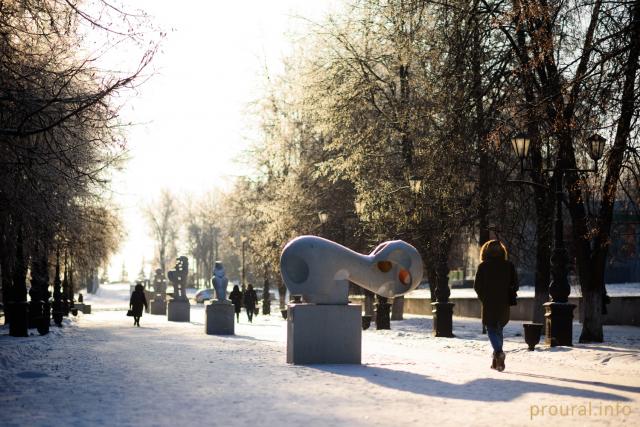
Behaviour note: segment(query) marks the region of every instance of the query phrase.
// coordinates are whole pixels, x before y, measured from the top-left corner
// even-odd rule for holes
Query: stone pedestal
[[[437,337],[454,337],[452,330],[452,322],[453,308],[455,304],[447,302],[436,302],[431,304],[433,308],[432,312],[433,318],[433,335]]]
[[[549,302],[542,305],[545,307],[545,343],[551,347],[558,346],[572,346],[572,333],[573,311],[576,306],[575,304],[565,303]]]
[[[234,305],[229,302],[222,302],[214,301],[206,307],[205,320],[205,333],[211,335],[234,335],[235,316],[234,311]]]
[[[288,306],[287,321],[287,363],[298,364],[361,364],[362,310],[360,304],[336,305],[320,305],[304,304],[292,304]]]
[[[152,299],[149,304],[150,308],[150,314],[155,315],[165,315],[167,311],[167,305],[165,300],[163,299]]]
[[[190,304],[188,300],[177,299],[169,301],[168,306],[168,321],[185,322],[190,322]]]

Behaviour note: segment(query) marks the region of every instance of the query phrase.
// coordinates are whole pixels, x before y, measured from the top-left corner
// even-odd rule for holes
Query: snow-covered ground
[[[378,426],[473,425],[496,426],[549,425],[640,425],[640,327],[605,326],[606,344],[578,345],[579,324],[574,325],[575,347],[550,349],[539,345],[534,352],[527,351],[521,335],[521,322],[511,322],[506,330],[507,369],[502,374],[490,369],[490,347],[477,319],[454,319],[455,339],[431,337],[431,317],[407,316],[405,321],[393,322],[391,331],[363,331],[363,365],[292,366],[285,363],[286,323],[275,309],[273,316],[260,316],[250,325],[244,313],[233,337],[209,336],[204,333],[204,306],[192,304],[191,323],[168,322],[164,316],[144,315],[139,329],[124,314],[128,298],[128,285],[103,285],[97,295],[85,298],[92,304],[93,314],[65,321],[65,327],[43,337],[9,338],[6,327],[0,328],[0,426],[160,425],[325,426]]]

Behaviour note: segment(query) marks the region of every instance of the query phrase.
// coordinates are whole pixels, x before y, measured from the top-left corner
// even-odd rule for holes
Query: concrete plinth
[[[163,299],[152,299],[149,304],[150,308],[150,314],[155,315],[165,315],[167,310],[167,305],[165,300]]]
[[[573,311],[577,305],[566,303],[549,302],[542,305],[545,307],[545,343],[551,347],[558,346],[572,346],[572,335]]]
[[[190,322],[190,304],[188,300],[171,300],[168,304],[168,321],[185,322]]]
[[[292,304],[288,306],[287,321],[287,363],[298,364],[361,364],[362,321],[361,317],[362,309],[360,304],[337,305]]]
[[[206,306],[205,321],[205,333],[211,335],[234,335],[235,316],[234,313],[234,305],[229,302],[221,302],[215,301]]]

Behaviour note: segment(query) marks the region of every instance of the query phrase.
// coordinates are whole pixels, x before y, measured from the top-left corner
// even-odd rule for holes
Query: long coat
[[[147,303],[145,295],[143,290],[136,289],[132,294],[130,300],[130,306],[133,312],[134,317],[142,317],[143,307],[147,308]]]
[[[236,313],[240,313],[242,305],[242,292],[234,289],[229,295],[229,298],[233,304]]]
[[[244,294],[244,305],[247,309],[248,310],[254,310],[257,303],[257,295],[254,289],[247,289]]]
[[[511,262],[498,258],[491,258],[479,264],[475,279],[474,288],[481,302],[482,308],[482,321],[484,325],[495,325],[498,323],[503,327],[509,322],[511,296],[517,289],[517,276],[515,268]]]

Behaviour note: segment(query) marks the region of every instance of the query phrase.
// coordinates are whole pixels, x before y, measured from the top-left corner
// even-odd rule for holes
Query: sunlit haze
[[[121,114],[123,121],[135,123],[127,132],[130,159],[122,173],[115,176],[113,185],[116,201],[122,206],[127,236],[119,254],[112,259],[109,274],[112,279],[119,277],[124,262],[130,278],[136,276],[144,259],[148,263],[153,259],[153,244],[142,215],[142,205],[156,196],[164,187],[174,191],[199,195],[215,187],[227,189],[234,176],[243,174],[236,162],[250,142],[255,121],[248,112],[248,105],[258,98],[264,83],[265,68],[275,75],[282,69],[282,60],[291,50],[291,33],[304,26],[304,19],[318,20],[336,4],[332,1],[274,0],[246,0],[226,2],[130,0],[126,5],[132,9],[141,8],[154,17],[154,23],[168,33],[153,63],[155,74],[130,97]],[[135,62],[137,58],[122,56],[117,61]],[[112,68],[124,68],[119,62]]]

